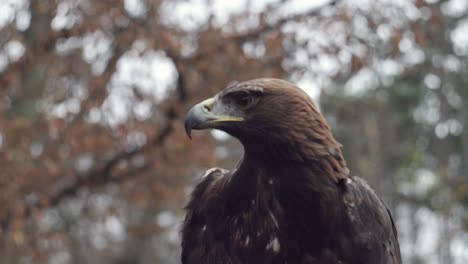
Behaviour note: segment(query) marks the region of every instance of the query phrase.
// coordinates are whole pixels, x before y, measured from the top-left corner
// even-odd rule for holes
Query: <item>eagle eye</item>
[[[241,93],[234,96],[233,95],[233,100],[236,105],[242,107],[242,108],[246,108],[252,105],[255,100],[254,96],[251,95],[247,93]]]
[[[250,103],[251,99],[249,96],[243,96],[239,98],[236,101],[237,104],[241,106],[246,106]]]

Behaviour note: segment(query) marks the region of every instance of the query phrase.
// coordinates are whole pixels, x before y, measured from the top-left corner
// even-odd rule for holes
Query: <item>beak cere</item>
[[[199,129],[218,128],[219,124],[230,122],[236,122],[243,121],[242,117],[231,116],[227,114],[223,107],[217,107],[216,114],[214,110],[215,100],[214,98],[210,98],[192,107],[188,112],[186,116],[185,123],[185,130],[189,138],[191,138],[191,133],[192,129]]]

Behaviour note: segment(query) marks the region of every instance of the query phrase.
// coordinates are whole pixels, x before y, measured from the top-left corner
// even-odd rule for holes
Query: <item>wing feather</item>
[[[364,180],[358,177],[352,177],[346,181],[347,191],[343,198],[348,221],[346,228],[349,228],[355,256],[363,255],[365,259],[360,260],[364,263],[401,263],[401,259],[396,229],[390,213],[384,203]],[[356,252],[357,249],[362,252]]]
[[[227,256],[223,244],[218,245],[214,239],[211,230],[207,230],[206,218],[210,208],[210,206],[221,190],[223,183],[227,178],[230,173],[229,171],[221,168],[211,168],[204,173],[199,181],[196,185],[186,206],[186,215],[181,233],[182,235],[182,263],[196,263],[202,259],[205,259],[206,263],[211,263],[208,259],[219,260],[221,256]],[[210,245],[209,249],[206,245]]]

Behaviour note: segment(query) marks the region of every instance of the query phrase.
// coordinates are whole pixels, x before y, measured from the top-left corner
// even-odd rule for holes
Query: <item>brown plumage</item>
[[[401,263],[396,231],[390,214],[381,200],[363,179],[350,176],[338,142],[334,139],[325,119],[307,95],[300,89],[285,81],[274,79],[256,79],[228,87],[215,96],[193,107],[188,113],[185,126],[189,137],[192,129],[202,129],[213,128],[225,131],[238,139],[244,147],[244,156],[237,168],[231,171],[215,168],[208,170],[195,188],[186,208],[187,212],[182,232],[182,263],[387,263]]]

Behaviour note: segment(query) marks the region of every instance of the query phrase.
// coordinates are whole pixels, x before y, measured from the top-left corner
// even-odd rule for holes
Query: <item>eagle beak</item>
[[[243,121],[243,118],[226,115],[219,113],[214,112],[215,98],[210,98],[192,107],[189,111],[186,116],[185,123],[185,129],[187,134],[190,139],[192,129],[200,129],[217,128],[218,124],[228,122],[234,122]]]

